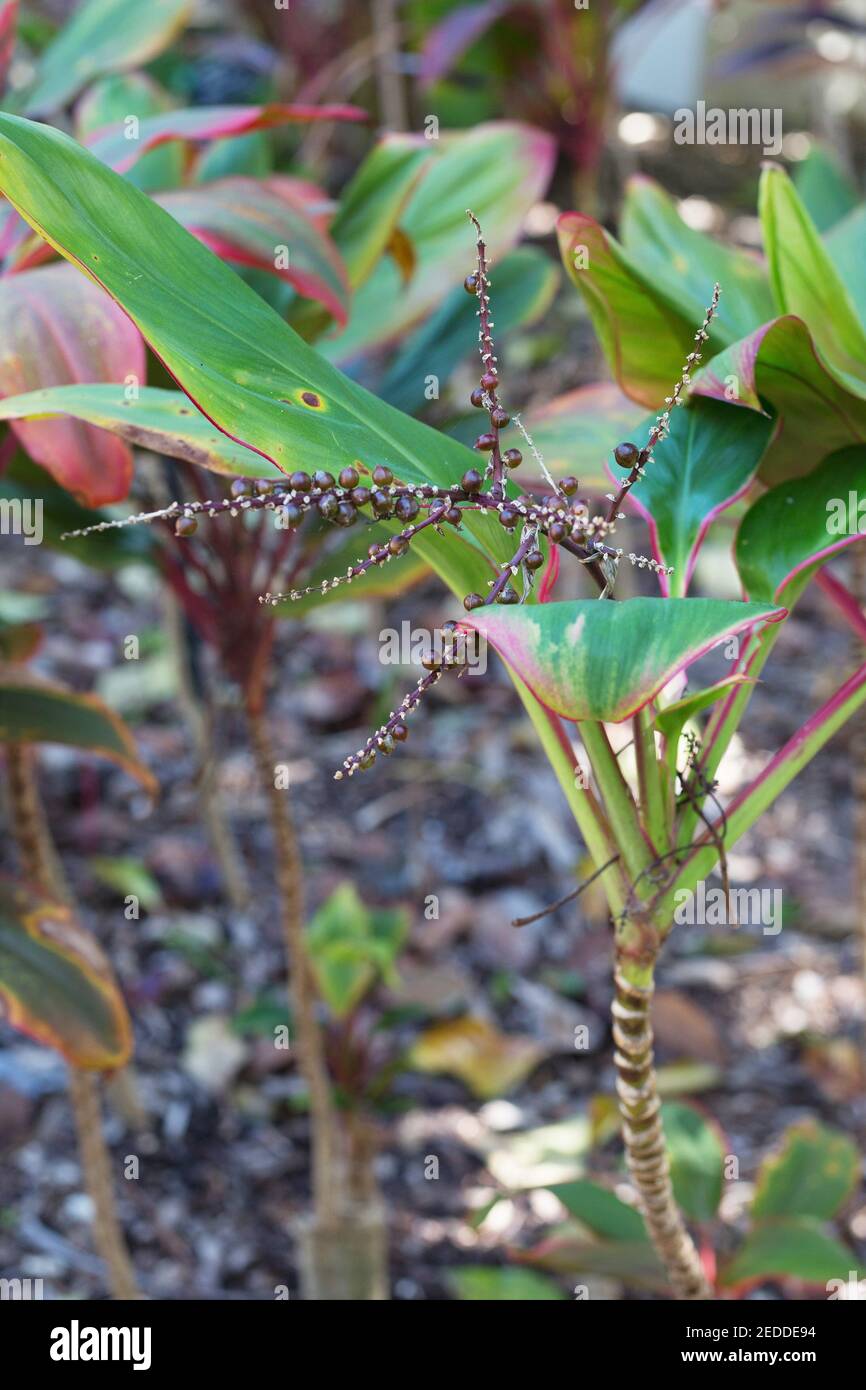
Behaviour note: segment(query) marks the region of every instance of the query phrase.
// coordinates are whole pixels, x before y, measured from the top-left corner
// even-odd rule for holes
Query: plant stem
[[[93,1229],[95,1244],[106,1264],[113,1297],[118,1300],[133,1300],[141,1297],[115,1203],[110,1158],[103,1132],[98,1079],[95,1074],[70,1066],[68,1083],[86,1186],[94,1206]]]
[[[657,854],[664,852],[669,846],[665,797],[655,740],[653,719],[648,708],[644,707],[633,718],[633,732],[641,811],[644,824]]]
[[[218,762],[213,749],[212,712],[196,690],[183,611],[172,589],[166,584],[163,589],[167,631],[178,684],[178,701],[192,738],[199,765],[198,784],[198,801],[212,847],[221,871],[225,890],[231,906],[237,911],[245,910],[250,898],[250,890],[244,866],[226,814],[225,804],[219,784]]]
[[[115,1203],[110,1157],[102,1127],[98,1080],[94,1074],[70,1065],[68,1086],[78,1139],[85,1185],[94,1207],[93,1232],[95,1245],[105,1263],[113,1298],[121,1300],[138,1299],[140,1294]],[[28,745],[10,744],[7,748],[7,764],[11,818],[22,870],[27,878],[60,901],[70,902],[71,894],[51,836],[39,794],[34,765],[34,750]]]
[[[615,995],[612,1008],[618,1100],[628,1169],[639,1194],[650,1239],[669,1276],[672,1288],[678,1299],[697,1300],[712,1298],[712,1291],[703,1270],[699,1255],[674,1198],[653,1064],[653,1037],[650,1014],[653,986],[632,985],[626,977],[623,961],[615,971]]]
[[[299,1065],[309,1091],[311,1126],[313,1208],[323,1226],[336,1225],[339,1198],[337,1133],[322,1032],[315,1010],[315,987],[305,950],[302,860],[285,790],[276,787],[274,758],[261,701],[248,691],[246,703],[248,725],[259,778],[268,802],[271,828],[274,840],[277,884],[280,900],[280,913],[289,966],[290,1002],[300,1050]]]

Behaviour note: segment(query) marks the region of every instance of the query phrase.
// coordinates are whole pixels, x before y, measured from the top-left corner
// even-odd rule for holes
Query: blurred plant
[[[0,119],[0,181],[12,204],[72,260],[100,263],[100,281],[125,309],[203,414],[281,468],[286,481],[224,503],[176,503],[158,514],[188,527],[203,513],[280,510],[295,524],[311,511],[352,525],[360,511],[388,524],[393,537],[321,587],[328,591],[388,564],[412,545],[464,599],[467,616],[451,630],[450,650],[429,656],[427,676],[337,775],[352,775],[403,740],[407,715],[447,668],[463,664],[453,634],[479,631],[503,654],[563,787],[607,894],[616,940],[614,1023],[619,1101],[630,1173],[639,1193],[653,1244],[679,1297],[708,1297],[711,1285],[672,1192],[653,1065],[649,1013],[655,965],[679,901],[717,868],[727,898],[726,852],[866,699],[866,665],[839,689],[724,811],[714,798],[714,772],[744,714],[751,689],[789,610],[830,553],[856,536],[827,547],[825,496],[863,468],[859,449],[835,456],[813,474],[759,495],[740,525],[736,556],[748,600],[736,602],[685,597],[693,564],[709,524],[751,485],[771,438],[773,424],[762,412],[697,397],[680,412],[703,351],[717,331],[717,290],[696,334],[691,327],[664,408],[648,428],[645,445],[618,445],[611,468],[614,489],[598,512],[577,497],[577,480],[548,477],[546,498],[517,493],[506,472],[521,463],[520,450],[501,450],[500,433],[508,424],[492,336],[487,251],[479,229],[477,265],[465,281],[479,314],[482,370],[472,403],[488,416],[474,453],[386,406],[332,368],[158,207],[69,140],[8,115]],[[621,549],[610,544],[625,500],[634,494],[652,514],[656,559],[630,554],[631,563],[658,574],[665,597],[614,600]],[[606,601],[545,602],[562,552],[581,563]],[[733,664],[728,676],[708,689],[683,693],[683,676],[702,653],[724,641]],[[634,775],[614,755],[606,725],[632,720]],[[179,315],[154,267],[169,263],[179,283],[197,288]],[[661,358],[668,340],[647,330],[653,299],[629,328]],[[578,760],[562,721],[577,722],[592,778]],[[537,594],[531,578],[546,563],[549,569]],[[702,731],[697,715],[715,706]]]
[[[313,916],[305,933],[305,947],[320,996],[327,1009],[326,1052],[338,1115],[339,1163],[345,1174],[345,1191],[339,1227],[328,1229],[315,1220],[304,1229],[306,1274],[305,1284],[309,1297],[355,1300],[387,1298],[387,1226],[376,1183],[373,1164],[376,1148],[375,1111],[387,1098],[401,1059],[382,1026],[382,1016],[370,999],[377,983],[396,984],[395,963],[410,928],[407,914],[399,910],[368,910],[352,885],[346,883],[334,891]]]
[[[0,743],[5,751],[7,818],[19,861],[21,879],[0,878],[0,998],[11,1026],[56,1049],[69,1062],[69,1092],[77,1130],[85,1186],[93,1205],[93,1235],[114,1297],[122,1299],[138,1297],[135,1277],[116,1209],[112,1165],[103,1134],[98,1078],[115,1072],[127,1062],[132,1052],[132,1029],[124,1000],[99,942],[79,923],[78,913],[46,820],[37,780],[37,746],[44,743],[60,743],[118,763],[153,795],[157,791],[153,777],[138,759],[129,729],[100,701],[39,680],[22,668],[38,646],[39,635],[32,625],[6,623],[0,629]]]
[[[614,42],[623,25],[640,13],[645,19],[661,19],[674,8],[668,0],[593,0],[593,4],[575,5],[572,0],[484,0],[476,4],[432,4],[424,0],[410,7],[411,21],[421,46],[420,82],[434,108],[463,110],[464,118],[477,121],[485,111],[509,110],[550,132],[574,171],[574,193],[579,206],[594,208],[598,201],[598,173],[616,97]]]
[[[718,1288],[728,1297],[744,1298],[753,1288],[771,1283],[790,1283],[801,1296],[804,1289],[817,1289],[833,1298],[851,1297],[850,1278],[861,1279],[856,1255],[829,1227],[838,1220],[857,1185],[860,1159],[855,1144],[844,1134],[809,1120],[791,1126],[759,1167],[748,1211],[748,1227],[735,1250],[727,1252],[715,1276]],[[665,1273],[650,1244],[640,1212],[620,1199],[610,1188],[582,1177],[550,1186],[568,1217],[519,1258],[535,1269],[570,1278],[591,1275],[617,1279],[628,1287],[654,1292],[664,1289]],[[661,1111],[677,1201],[702,1234],[704,1261],[709,1270],[716,1270],[712,1241],[730,1240],[718,1214],[725,1183],[734,1176],[723,1139],[695,1106],[665,1102]]]

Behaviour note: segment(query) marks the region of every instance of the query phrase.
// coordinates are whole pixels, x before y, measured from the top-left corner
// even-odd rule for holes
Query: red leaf
[[[105,381],[123,383],[129,376],[142,385],[145,377],[145,351],[139,331],[103,291],[68,265],[52,265],[0,280],[0,335],[4,348],[0,364],[0,398],[50,386]],[[124,499],[132,479],[132,455],[129,446],[103,430],[69,419],[46,421],[19,421],[11,425],[28,454],[85,505],[94,507]]]

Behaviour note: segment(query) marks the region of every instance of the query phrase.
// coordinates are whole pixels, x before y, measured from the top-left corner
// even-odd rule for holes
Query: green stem
[[[655,741],[654,722],[649,707],[645,706],[634,717],[632,721],[641,810],[645,827],[657,855],[662,853],[669,847],[665,790]]]
[[[603,724],[594,720],[580,723],[580,733],[600,789],[605,810],[609,819],[616,847],[622,856],[628,876],[633,881],[653,862],[654,856],[642,830],[636,805],[610,743]]]

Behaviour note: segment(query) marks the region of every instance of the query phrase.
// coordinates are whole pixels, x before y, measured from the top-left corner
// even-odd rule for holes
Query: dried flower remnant
[[[337,478],[325,470],[292,472],[285,481],[236,479],[226,499],[174,502],[167,508],[70,532],[71,537],[137,523],[167,520],[180,538],[194,535],[199,518],[263,510],[278,512],[282,527],[296,529],[310,512],[336,526],[349,528],[359,520],[402,523],[390,540],[371,543],[366,554],[341,573],[312,586],[261,594],[259,601],[268,606],[334,590],[406,554],[417,536],[430,529],[442,537],[447,526],[459,529],[466,511],[495,518],[506,531],[520,536],[514,552],[488,584],[486,594],[468,593],[462,601],[467,613],[494,603],[509,605],[525,602],[544,560],[543,540],[586,566],[603,600],[611,596],[619,563],[625,558],[636,567],[670,575],[674,571],[651,558],[610,545],[625,497],[650,464],[656,445],[668,435],[672,410],[682,404],[718,306],[720,291],[718,283],[681,373],[642,448],[631,442],[619,443],[613,451],[615,463],[630,470],[617,491],[607,495],[608,508],[593,510],[588,500],[579,496],[579,481],[572,476],[554,480],[519,416],[512,417],[503,405],[493,329],[490,264],[480,225],[471,210],[468,215],[476,231],[476,268],[464,279],[464,289],[478,301],[480,377],[469,398],[473,407],[487,413],[487,425],[473,443],[480,460],[449,487],[401,482],[387,465],[378,465],[363,485],[359,466],[344,468]],[[427,672],[383,725],[334,773],[337,780],[373,766],[379,753],[389,755],[407,736],[406,720],[445,672],[465,665],[452,646],[440,658],[430,657]],[[539,498],[528,491],[509,496],[507,479],[524,461],[519,447],[501,448],[501,431],[515,425],[551,491]]]

